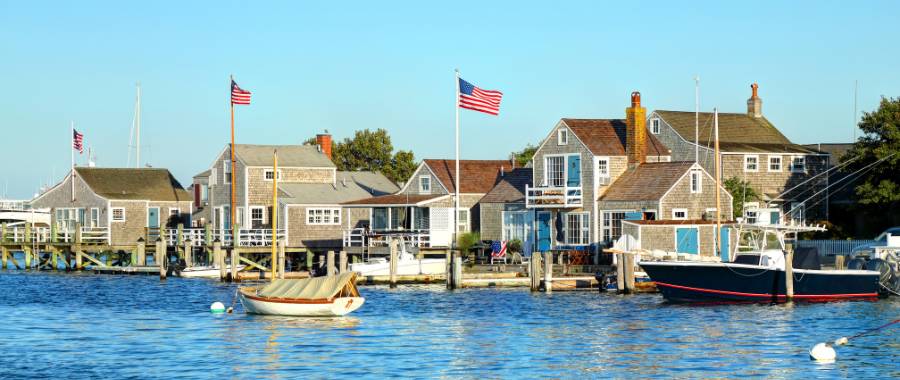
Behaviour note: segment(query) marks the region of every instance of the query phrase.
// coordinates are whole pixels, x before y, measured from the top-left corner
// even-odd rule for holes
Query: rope
[[[228,314],[229,313],[232,313],[237,302],[238,296],[238,289],[235,289],[235,292],[233,297],[232,300],[231,306],[226,310]]]
[[[900,323],[900,319],[896,319],[892,321],[878,327],[867,330],[860,333],[852,336],[847,339],[854,339],[859,337],[864,336],[877,331],[895,324]]]

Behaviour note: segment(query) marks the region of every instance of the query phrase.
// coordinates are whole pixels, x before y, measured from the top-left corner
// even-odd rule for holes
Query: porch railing
[[[343,231],[343,247],[383,247],[389,245],[391,238],[399,238],[405,244],[421,248],[427,248],[431,246],[430,239],[430,232],[426,230],[376,231],[369,230],[362,228],[356,228]]]
[[[546,187],[531,187],[526,184],[526,207],[531,208],[549,208],[553,207],[562,208],[581,207],[583,203],[582,191],[582,187],[578,186]]]
[[[63,243],[75,243],[77,234],[75,229],[56,229],[48,227],[37,227],[27,228],[24,226],[15,226],[13,227],[7,227],[1,238],[5,241],[15,243],[24,243],[28,242],[39,243],[48,243],[52,242]],[[81,244],[108,244],[110,241],[110,233],[108,227],[81,227]],[[25,239],[30,230],[30,239]]]

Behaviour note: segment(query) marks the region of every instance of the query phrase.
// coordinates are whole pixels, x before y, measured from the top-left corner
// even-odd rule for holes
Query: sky
[[[759,82],[764,115],[795,143],[850,142],[854,135],[854,83],[858,83],[858,111],[875,110],[881,97],[900,97],[900,52],[893,44],[900,32],[900,1],[735,2],[602,1],[459,1],[317,2],[295,1],[61,2],[0,0],[0,155],[0,196],[29,199],[41,185],[57,183],[70,168],[70,121],[85,135],[85,144],[94,150],[98,167],[124,167],[127,163],[137,81],[142,87],[142,164],[168,168],[187,187],[193,175],[208,168],[229,140],[229,75],[253,94],[253,104],[236,108],[237,143],[295,144],[326,130],[340,140],[360,129],[386,128],[396,149],[412,150],[418,158],[454,158],[454,69],[475,86],[505,93],[498,117],[465,110],[460,111],[462,159],[501,159],[529,144],[538,144],[560,118],[623,118],[632,91],[640,91],[646,109],[695,110],[695,75],[700,77],[701,111],[745,112],[751,82]]]

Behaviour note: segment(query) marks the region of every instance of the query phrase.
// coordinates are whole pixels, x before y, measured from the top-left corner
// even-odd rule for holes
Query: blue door
[[[676,251],[682,253],[699,254],[698,234],[698,230],[695,228],[676,228]]]
[[[722,227],[720,231],[720,252],[719,252],[721,260],[726,263],[729,259],[730,227]]]
[[[158,207],[154,207],[152,208],[148,208],[148,227],[153,228],[157,228],[160,226],[159,219],[159,209]]]
[[[567,186],[572,187],[577,187],[581,185],[580,182],[581,165],[580,164],[580,155],[575,155],[573,156],[568,156],[567,161],[568,170],[567,181]]]
[[[551,247],[551,235],[550,224],[551,214],[548,212],[537,212],[537,247],[538,251],[548,251]]]
[[[780,212],[776,211],[774,211],[770,213],[770,223],[773,224],[779,224],[780,222]]]

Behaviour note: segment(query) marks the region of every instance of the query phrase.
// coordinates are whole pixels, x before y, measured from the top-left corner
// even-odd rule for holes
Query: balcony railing
[[[542,187],[530,187],[526,184],[526,207],[531,208],[566,208],[581,207],[583,204],[582,189],[580,186]]]
[[[430,247],[430,234],[428,230],[402,230],[380,231],[374,231],[361,228],[357,228],[343,231],[343,247],[378,247],[389,246],[391,238],[398,238],[405,244],[421,248],[426,248]]]
[[[31,239],[26,239],[28,229],[23,226],[16,226],[12,227],[8,227],[1,238],[5,241],[16,243],[48,243],[52,242],[61,243],[77,243],[78,234],[75,229],[53,229],[49,227],[36,227],[30,228]],[[81,227],[80,234],[80,244],[109,244],[110,240],[110,232],[108,227]]]

